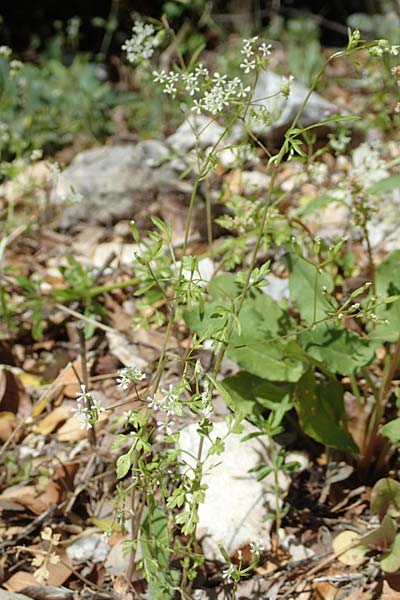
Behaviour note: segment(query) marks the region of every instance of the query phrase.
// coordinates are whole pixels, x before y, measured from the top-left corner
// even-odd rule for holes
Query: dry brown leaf
[[[315,597],[318,600],[336,600],[338,597],[340,592],[335,586],[328,582],[320,582],[315,584],[314,583]]]
[[[369,550],[361,545],[349,548],[363,537],[351,530],[345,530],[335,537],[332,542],[332,546],[335,554],[342,553],[338,556],[338,560],[342,563],[351,566],[355,566],[361,564],[365,558],[365,553]]]
[[[87,437],[87,430],[82,428],[82,422],[79,416],[73,416],[68,419],[60,428],[57,432],[57,440],[60,442],[72,442],[79,441]],[[101,413],[98,423],[96,423],[95,427],[96,431],[102,428],[105,423],[108,419],[108,413]]]
[[[72,404],[66,403],[56,408],[50,413],[43,418],[39,424],[34,427],[34,433],[40,433],[46,435],[54,431],[61,422],[64,422],[71,417]]]
[[[31,403],[20,380],[11,370],[1,366],[0,369],[0,411],[5,412],[9,412],[23,416],[27,416],[30,412],[31,407]]]
[[[14,414],[10,412],[0,412],[0,439],[2,442],[6,442],[17,424],[17,420]]]
[[[33,408],[32,412],[32,416],[35,417],[39,416],[50,402],[62,392],[65,396],[76,399],[76,395],[81,392],[79,382],[75,383],[76,379],[74,368],[81,379],[82,377],[81,361],[78,357],[73,363],[69,363],[60,373],[51,385],[41,396]]]
[[[34,514],[39,515],[47,509],[52,504],[58,503],[59,499],[59,488],[55,482],[50,481],[42,491],[38,490],[35,486],[28,486],[20,487],[14,486],[5,490],[0,496],[0,506],[3,500],[15,502],[20,505],[31,510]]]
[[[31,585],[37,585],[38,583],[36,579],[34,578],[33,574],[23,571],[18,571],[11,576],[7,581],[2,584],[8,590],[12,592],[18,592]]]
[[[384,578],[381,598],[383,600],[400,600],[400,575],[389,575]]]

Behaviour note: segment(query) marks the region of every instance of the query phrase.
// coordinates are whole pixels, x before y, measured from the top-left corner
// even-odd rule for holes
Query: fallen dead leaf
[[[2,505],[2,501],[11,501],[31,510],[34,514],[39,515],[47,509],[52,504],[58,503],[59,499],[59,487],[55,482],[50,481],[41,492],[34,486],[26,486],[22,487],[14,486],[5,490],[0,496],[0,506]]]
[[[16,427],[17,421],[15,414],[8,412],[0,412],[0,439],[2,442],[6,442],[14,429]]]
[[[383,586],[382,591],[381,600],[400,600],[400,575],[389,575],[391,576],[386,576],[383,582]]]
[[[33,585],[37,585],[37,581],[32,574],[24,571],[18,571],[11,576],[7,581],[2,584],[8,590],[12,592],[17,592],[21,591],[28,586]]]
[[[27,416],[30,412],[31,407],[31,403],[20,380],[11,370],[1,366],[0,369],[0,411],[5,412],[9,412],[23,416]]]
[[[57,440],[60,442],[73,442],[82,440],[87,437],[87,430],[82,428],[82,422],[79,416],[73,416],[68,419],[60,428],[57,432]],[[102,427],[108,419],[108,413],[101,413],[99,420],[95,426],[96,431],[102,428]]]
[[[64,422],[71,417],[71,411],[73,407],[71,403],[65,403],[51,411],[48,415],[41,420],[39,424],[34,427],[33,431],[36,433],[40,433],[44,435],[47,435],[52,432],[57,428],[60,423]]]
[[[338,556],[338,560],[342,563],[351,566],[360,565],[365,559],[365,554],[369,549],[361,545],[351,548],[349,547],[358,542],[363,537],[351,530],[345,530],[335,537],[332,542],[332,546],[335,554],[342,553]]]
[[[69,363],[60,373],[51,385],[43,393],[33,408],[32,412],[32,416],[35,417],[39,416],[50,402],[62,392],[65,396],[76,399],[76,395],[80,393],[80,387],[79,382],[75,383],[76,377],[74,370],[75,369],[79,377],[82,377],[81,361],[78,357],[73,363]]]

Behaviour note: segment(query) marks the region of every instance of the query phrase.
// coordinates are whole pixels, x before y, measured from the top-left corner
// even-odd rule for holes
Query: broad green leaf
[[[400,294],[400,250],[394,250],[379,266],[376,271],[376,287],[378,297],[384,299],[390,297],[396,296]],[[371,331],[370,336],[384,341],[396,341],[400,335],[400,299],[393,302],[379,305],[376,310],[376,314],[379,319],[387,320],[389,324],[379,324]]]
[[[305,371],[307,367],[307,361],[296,342],[278,339],[294,328],[289,313],[268,295],[257,289],[250,289],[244,301],[236,325],[236,332],[233,331],[227,350],[227,355],[238,363],[242,368],[259,377],[274,381],[297,381]],[[200,312],[199,307],[185,312],[184,317],[189,326],[201,337],[208,337],[219,340],[229,317],[226,313],[221,315],[221,306],[227,306],[232,305],[232,298],[238,298],[240,294],[240,287],[235,280],[234,276],[222,276],[215,279],[210,286],[210,291],[213,298]]]
[[[382,426],[381,430],[381,434],[390,440],[391,444],[396,444],[400,443],[400,418],[396,418]]]
[[[386,550],[390,548],[395,540],[397,529],[394,521],[390,515],[386,514],[378,528],[360,538],[360,544],[370,546],[378,550]]]
[[[396,189],[400,188],[400,175],[392,175],[373,184],[373,185],[366,189],[366,193],[377,194],[392,191]]]
[[[324,287],[330,294],[333,290],[333,283],[329,275],[319,269],[308,261],[294,253],[289,253],[287,256],[288,265],[290,276],[289,281],[289,285],[291,300],[297,307],[303,320],[310,324],[320,320],[326,317],[326,312],[332,309],[322,291]]]
[[[282,382],[297,382],[309,366],[303,357],[295,342],[287,343],[280,341],[269,341],[268,337],[261,340],[253,337],[237,336],[233,336],[232,343],[228,348],[228,356],[237,363],[240,367],[257,376],[271,381]]]
[[[316,384],[314,371],[310,368],[296,385],[294,394],[295,406],[305,433],[317,441],[329,447],[358,452],[358,448],[346,428],[346,417],[343,400],[343,389],[340,383],[335,381],[328,383]]]
[[[338,327],[330,323],[320,323],[311,330],[306,332],[299,337],[300,344],[310,357],[326,366],[329,371],[345,375],[349,375],[355,372],[359,368],[367,365],[373,361],[375,355],[374,346],[353,332],[343,327]]]
[[[374,486],[371,492],[371,502],[370,506],[372,514],[378,514],[381,520],[386,514],[397,517],[400,516],[400,483],[390,478],[381,478]]]
[[[248,372],[242,371],[236,375],[224,379],[222,385],[229,393],[234,409],[243,411],[246,415],[255,414],[263,409],[276,410],[291,396],[293,389],[293,384],[280,384],[262,379],[253,375]],[[288,411],[292,406],[292,402],[286,404]]]
[[[389,573],[395,573],[400,571],[400,534],[397,534],[393,543],[391,550],[383,556],[380,562],[381,567],[384,572]]]
[[[329,205],[329,204],[334,202],[337,203],[341,203],[340,201],[332,196],[324,195],[325,196],[320,196],[312,199],[304,206],[300,208],[297,212],[297,214],[304,216],[317,212]]]

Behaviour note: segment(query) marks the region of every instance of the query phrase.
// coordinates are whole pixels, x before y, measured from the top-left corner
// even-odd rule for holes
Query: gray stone
[[[222,140],[218,145],[219,148],[223,148],[237,142],[242,137],[243,133],[242,127],[238,125],[235,126],[222,138],[225,129],[214,119],[204,116],[191,113],[172,135],[168,137],[166,141],[171,147],[175,151],[179,154],[184,154],[198,146],[203,149],[208,147],[212,147]]]
[[[261,125],[251,118],[249,118],[249,124],[253,132],[259,135],[269,133],[290,126],[294,118],[309,92],[308,88],[300,82],[293,80],[290,85],[290,95],[287,97],[280,93],[282,82],[282,77],[269,70],[265,70],[260,75],[251,101],[256,103],[255,110],[257,110],[257,106],[268,110],[271,114],[272,118],[272,122],[270,126]],[[313,92],[308,100],[301,117],[301,121],[302,125],[306,126],[317,123],[329,117],[333,114],[338,113],[339,109],[333,104],[329,102],[316,93]]]
[[[148,213],[149,205],[157,198],[158,194],[166,192],[190,192],[191,186],[179,179],[179,174],[186,166],[176,159],[169,160],[172,151],[161,141],[147,140],[135,145],[131,144],[99,147],[79,153],[59,177],[53,196],[56,202],[63,202],[74,193],[82,195],[82,199],[73,206],[65,205],[61,222],[62,227],[67,228],[80,222],[108,224],[124,219],[137,219],[141,211]]]
[[[31,600],[29,597],[23,594],[7,591],[2,588],[0,588],[0,600]]]
[[[209,457],[205,464],[203,482],[208,485],[205,502],[199,508],[198,536],[201,542],[205,557],[210,560],[223,561],[218,545],[222,544],[230,556],[236,550],[252,542],[260,542],[266,549],[270,543],[269,536],[273,520],[264,520],[265,514],[276,506],[273,476],[272,473],[261,481],[257,481],[254,473],[249,473],[250,469],[261,465],[270,464],[267,437],[252,438],[242,442],[243,437],[257,431],[255,427],[245,421],[243,434],[229,434],[225,441],[225,450],[221,455]],[[200,437],[197,432],[198,425],[192,424],[182,430],[179,443],[181,448],[193,456],[197,456]],[[216,422],[211,437],[224,439],[228,431],[226,422]],[[284,497],[288,489],[290,480],[287,475],[279,473],[280,499]],[[210,445],[209,441],[204,439],[203,457],[205,457]],[[194,466],[193,460],[185,453],[185,458],[190,466]]]

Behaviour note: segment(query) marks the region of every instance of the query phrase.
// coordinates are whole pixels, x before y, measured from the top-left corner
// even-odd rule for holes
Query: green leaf
[[[144,573],[151,589],[151,593],[149,597],[159,600],[169,600],[173,598],[174,594],[174,587],[178,584],[180,575],[176,569],[169,569],[170,552],[170,540],[169,536],[167,516],[161,508],[156,506],[149,508],[141,523],[140,538]]]
[[[305,433],[317,441],[329,447],[358,452],[358,449],[353,439],[346,429],[345,423],[346,419],[343,400],[343,389],[340,383],[336,381],[326,383],[316,384],[314,371],[310,368],[296,385],[294,394],[295,406]]]
[[[400,175],[392,175],[373,184],[373,185],[366,189],[366,193],[377,194],[392,191],[396,189],[400,188]]]
[[[376,288],[378,297],[384,299],[395,296],[400,295],[400,250],[394,250],[379,266],[376,271]],[[370,332],[370,337],[379,339],[383,341],[396,341],[400,335],[400,298],[393,302],[378,305],[375,311],[378,319],[388,320],[388,324],[379,324]]]
[[[289,281],[289,285],[291,300],[297,307],[304,321],[311,324],[326,317],[326,311],[332,311],[332,308],[323,294],[322,289],[324,286],[329,294],[333,291],[333,282],[329,275],[324,272],[320,272],[318,268],[308,261],[294,253],[289,253],[287,256],[288,265],[290,276]]]
[[[244,369],[260,377],[275,381],[297,381],[305,371],[307,367],[307,362],[300,348],[296,342],[276,339],[287,334],[294,327],[288,311],[284,309],[268,295],[257,289],[251,289],[244,300],[240,313],[237,319],[236,328],[240,333],[233,333],[227,348],[227,355]],[[221,314],[221,307],[231,303],[239,297],[241,287],[233,276],[222,276],[215,279],[210,286],[210,291],[213,299],[203,307],[198,306],[184,313],[185,320],[191,328],[201,337],[205,338],[209,337],[218,340],[227,326],[228,313]]]
[[[392,546],[396,536],[397,528],[393,520],[390,515],[386,514],[378,528],[360,538],[360,544],[370,546],[378,550],[386,550]]]
[[[381,434],[387,438],[393,444],[398,444],[400,441],[400,418],[396,418],[382,426],[381,430]]]
[[[381,560],[380,563],[382,570],[387,573],[395,573],[400,571],[400,534],[397,534],[394,541],[390,552],[386,553]]]
[[[329,323],[320,323],[311,330],[306,332],[299,337],[299,341],[301,345],[310,357],[326,366],[330,372],[338,373],[344,375],[349,375],[358,369],[371,363],[375,356],[375,349],[373,345],[353,332],[345,328],[341,328]]]
[[[387,513],[395,517],[400,516],[400,483],[390,478],[381,478],[374,486],[371,492],[371,500],[370,509],[373,514],[378,514],[381,520]]]
[[[330,196],[324,195],[311,199],[306,205],[302,207],[296,212],[298,215],[305,216],[319,211],[327,206],[331,203],[335,202],[338,203],[342,203],[337,199]]]
[[[132,464],[132,458],[134,447],[134,445],[128,452],[122,455],[117,459],[116,468],[116,475],[118,479],[123,478],[128,472]]]
[[[229,393],[232,403],[232,407],[235,411],[239,410],[243,411],[246,415],[254,414],[265,409],[273,410],[277,410],[282,404],[286,405],[288,411],[292,406],[292,402],[286,403],[286,400],[290,398],[293,391],[293,384],[280,384],[267,381],[253,375],[248,372],[243,371],[238,374],[224,379],[222,385]]]

